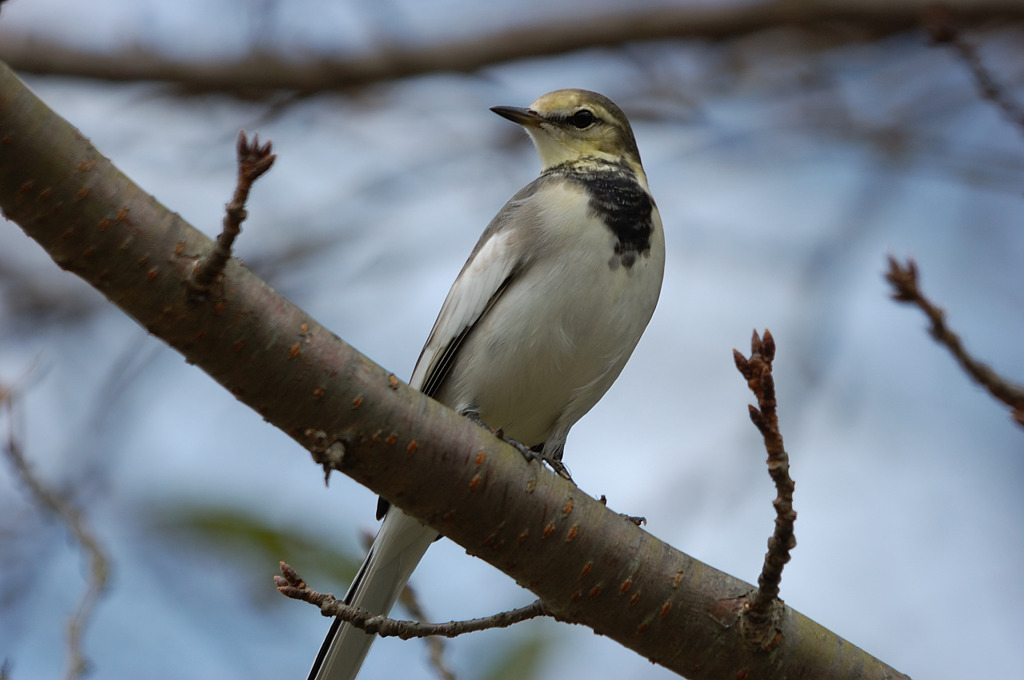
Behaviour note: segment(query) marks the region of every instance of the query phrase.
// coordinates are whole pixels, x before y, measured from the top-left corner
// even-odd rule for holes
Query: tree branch
[[[1006,90],[996,79],[982,61],[974,45],[964,38],[953,19],[953,11],[946,5],[932,5],[926,14],[925,24],[933,44],[950,46],[970,71],[981,96],[996,106],[1012,124],[1024,133],[1024,107],[1012,99]]]
[[[13,391],[0,385],[0,405],[6,408],[9,423],[7,440],[4,453],[22,484],[37,505],[55,516],[67,529],[86,557],[89,573],[85,590],[68,621],[67,642],[69,664],[65,677],[70,680],[82,677],[89,671],[89,663],[84,653],[82,639],[99,600],[105,593],[109,584],[109,564],[104,551],[82,514],[58,493],[40,480],[31,468],[14,433],[13,400]]]
[[[445,638],[434,636],[425,638],[424,641],[428,648],[428,657],[431,666],[441,680],[456,680],[456,676],[445,661]],[[399,601],[412,618],[419,621],[425,621],[429,618],[426,614],[413,588],[407,582],[399,597]],[[374,537],[370,534],[365,542],[368,551]]]
[[[851,28],[873,38],[920,27],[922,2],[794,2],[790,0],[773,0],[757,3],[714,4],[629,9],[585,18],[549,18],[544,21],[433,45],[386,44],[367,54],[336,56],[280,54],[259,49],[238,58],[209,61],[177,61],[138,45],[116,52],[85,52],[41,38],[4,35],[0,43],[0,57],[18,71],[118,81],[166,82],[195,91],[240,92],[284,90],[307,92],[342,89],[380,81],[440,71],[472,72],[488,66],[524,58],[562,54],[583,49],[620,46],[629,42],[672,39],[721,40],[787,26],[804,27],[819,32],[842,26],[847,34]],[[964,22],[1024,17],[1024,8],[1010,0],[991,0],[956,3],[958,15]]]
[[[949,350],[965,372],[988,391],[992,396],[1012,408],[1012,416],[1017,423],[1024,426],[1024,387],[1016,384],[1000,375],[987,365],[977,360],[968,353],[957,334],[950,330],[945,321],[945,312],[930,302],[919,288],[917,266],[913,259],[908,259],[906,265],[902,265],[892,256],[888,256],[889,270],[884,276],[893,288],[892,298],[898,302],[913,304],[923,311],[931,323],[930,333],[935,340]]]
[[[320,461],[358,481],[533,591],[557,617],[586,625],[691,680],[730,677],[768,677],[782,667],[794,669],[791,678],[892,678],[904,676],[790,608],[781,609],[779,644],[768,652],[751,650],[737,625],[749,584],[701,563],[651,536],[540,464],[526,462],[518,451],[463,417],[408,386],[352,348],[269,287],[233,257],[227,263],[219,283],[205,302],[189,298],[186,285],[195,263],[213,248],[213,243],[124,176],[77,131],[41,103],[5,66],[0,65],[0,208],[63,267],[88,281],[119,307],[303,446],[328,453]]]
[[[784,565],[791,560],[791,551],[796,545],[794,526],[797,515],[793,507],[794,482],[789,473],[789,460],[779,428],[776,397],[772,368],[776,347],[773,337],[766,329],[763,339],[754,331],[751,342],[751,355],[748,359],[734,349],[734,358],[738,369],[747,381],[758,402],[758,406],[749,405],[749,413],[752,421],[762,435],[768,456],[767,461],[769,473],[777,489],[777,496],[773,503],[776,512],[775,531],[768,541],[768,549],[758,581],[758,589],[748,597],[745,620],[748,624],[748,633],[753,640],[766,649],[776,644],[777,632],[775,622],[780,612],[779,592]]]
[[[241,224],[247,217],[245,206],[252,184],[272,166],[276,158],[271,152],[272,145],[269,141],[260,147],[258,133],[250,144],[244,131],[240,131],[237,142],[237,178],[235,191],[232,200],[226,207],[226,214],[222,224],[222,231],[212,249],[197,262],[189,283],[190,294],[197,298],[205,298],[216,279],[222,274],[228,260],[231,256],[231,248],[241,229]]]
[[[505,628],[527,620],[543,616],[560,619],[539,600],[520,608],[480,618],[442,623],[428,623],[417,621],[402,621],[375,614],[365,609],[347,604],[330,594],[321,593],[310,588],[289,564],[280,562],[282,575],[275,575],[274,579],[279,592],[290,598],[307,602],[319,608],[324,617],[338,617],[368,633],[386,637],[398,637],[402,639],[419,638],[435,636],[453,638],[464,634],[496,628]]]

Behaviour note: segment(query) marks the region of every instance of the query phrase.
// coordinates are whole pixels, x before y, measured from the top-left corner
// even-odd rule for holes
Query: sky
[[[785,602],[913,678],[1016,677],[1024,665],[1024,583],[1024,431],[930,339],[921,312],[892,302],[883,277],[887,255],[917,259],[922,285],[975,355],[1022,383],[1024,134],[977,94],[965,65],[915,32],[828,48],[794,30],[779,29],[722,42],[659,41],[496,65],[470,74],[436,73],[281,103],[214,92],[184,97],[157,83],[118,84],[25,75],[28,85],[145,190],[207,234],[215,235],[234,184],[234,140],[240,128],[272,140],[279,160],[254,188],[236,254],[272,285],[373,360],[407,378],[451,282],[489,219],[540,167],[526,135],[487,110],[491,105],[525,105],[552,88],[583,87],[607,94],[629,114],[667,233],[666,276],[657,313],[619,381],[569,436],[565,459],[580,487],[624,513],[647,516],[646,530],[685,552],[749,582],[756,579],[773,521],[771,487],[758,434],[747,418],[747,387],[733,365],[732,349],[748,350],[751,330],[769,328],[776,339],[781,425],[796,482],[797,547],[782,581]],[[38,474],[83,508],[113,563],[113,582],[84,640],[95,678],[303,677],[329,624],[310,607],[277,596],[270,581],[277,561],[231,537],[251,524],[315,538],[313,548],[280,550],[304,576],[329,580],[314,554],[339,552],[358,560],[360,532],[375,530],[373,494],[349,480],[335,477],[328,488],[305,452],[54,263],[13,224],[0,223],[0,383],[19,387],[12,426]],[[506,26],[503,7],[449,1],[426,13],[414,3],[262,3],[243,17],[238,3],[81,2],[13,0],[0,14],[0,41],[29,33],[100,51],[134,45],[199,59],[245,50],[260,35],[287,54],[362,49],[377,37],[427,42]],[[0,480],[0,655],[17,679],[53,678],[64,669],[64,623],[84,584],[84,562],[62,528],[35,507],[4,464]],[[536,622],[448,642],[449,662],[465,680],[487,677],[508,653],[537,649],[536,678],[669,678],[671,674],[583,627]],[[433,545],[412,582],[435,620],[478,616],[527,603],[531,595],[447,540]],[[1021,28],[995,26],[972,34],[988,63],[1021,101]],[[363,677],[431,677],[423,644],[383,639],[369,655]],[[515,15],[523,25],[572,8],[529,3]],[[236,517],[221,534],[198,521],[221,512]],[[347,584],[325,580],[317,589],[343,592]]]

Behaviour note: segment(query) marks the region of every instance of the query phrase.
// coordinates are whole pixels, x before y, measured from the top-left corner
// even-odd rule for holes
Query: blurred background
[[[240,128],[273,141],[278,163],[254,188],[236,254],[276,288],[375,361],[407,377],[446,292],[484,226],[514,192],[537,175],[539,163],[525,133],[486,110],[494,104],[526,105],[548,90],[577,86],[607,94],[629,114],[666,228],[668,263],[660,306],[621,379],[570,435],[565,458],[579,486],[621,512],[648,517],[647,531],[747,582],[756,579],[772,526],[774,492],[731,349],[748,350],[751,329],[770,328],[779,346],[775,371],[782,427],[796,480],[797,546],[781,587],[785,602],[905,673],[921,678],[1020,677],[1024,663],[1024,431],[931,340],[922,313],[891,301],[883,278],[887,254],[917,259],[924,287],[974,354],[1013,380],[1024,381],[1024,126],[980,94],[969,63],[950,46],[932,46],[915,3],[541,1],[283,0],[92,0],[12,0],[0,10],[0,58],[145,190],[213,237],[235,182],[234,141]],[[303,678],[329,624],[310,606],[278,596],[270,578],[285,559],[317,589],[343,593],[363,551],[360,536],[375,530],[373,494],[339,475],[327,487],[306,452],[48,258],[14,223],[0,224],[0,384],[14,392],[13,408],[0,417],[0,437],[12,433],[38,477],[84,514],[112,567],[112,581],[84,635],[94,678]],[[85,558],[63,525],[38,506],[5,460],[0,470],[0,660],[15,680],[57,677],[67,669],[66,625],[89,579]],[[446,660],[460,679],[669,678],[671,674],[585,628],[538,621],[448,642]],[[480,616],[530,602],[533,596],[446,540],[438,542],[412,578],[422,604],[433,621]],[[1008,100],[1024,101],[1024,5],[968,2],[956,19]],[[437,678],[423,642],[386,639],[374,645],[363,677]]]

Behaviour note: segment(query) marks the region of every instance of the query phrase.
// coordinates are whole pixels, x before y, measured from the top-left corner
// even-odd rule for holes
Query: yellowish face
[[[639,166],[639,156],[630,126],[621,110],[604,97],[582,90],[560,90],[544,95],[531,104],[530,109],[538,114],[543,120],[537,127],[526,127],[533,138],[545,167],[589,156],[612,161],[633,161]]]
[[[533,139],[545,169],[560,164],[590,158],[614,162],[625,162],[642,175],[640,160],[634,137],[627,119],[620,109],[606,97],[586,90],[566,89],[545,94],[530,105],[529,109],[517,109],[509,107],[495,107],[494,111],[524,126]]]

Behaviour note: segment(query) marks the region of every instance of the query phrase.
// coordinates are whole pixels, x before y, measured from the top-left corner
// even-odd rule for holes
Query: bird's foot
[[[504,437],[499,431],[496,435],[518,450],[528,462],[535,460],[547,465],[557,474],[567,480],[574,483],[568,469],[562,461],[553,457],[546,455],[541,451],[528,447],[524,444],[515,440]]]
[[[544,455],[541,449],[542,444],[532,448],[523,443],[505,436],[502,429],[492,429],[482,420],[476,412],[466,411],[464,415],[481,427],[487,430],[518,450],[528,462],[535,460],[547,465],[560,476],[572,482],[572,478],[567,468],[561,460],[553,457]]]

